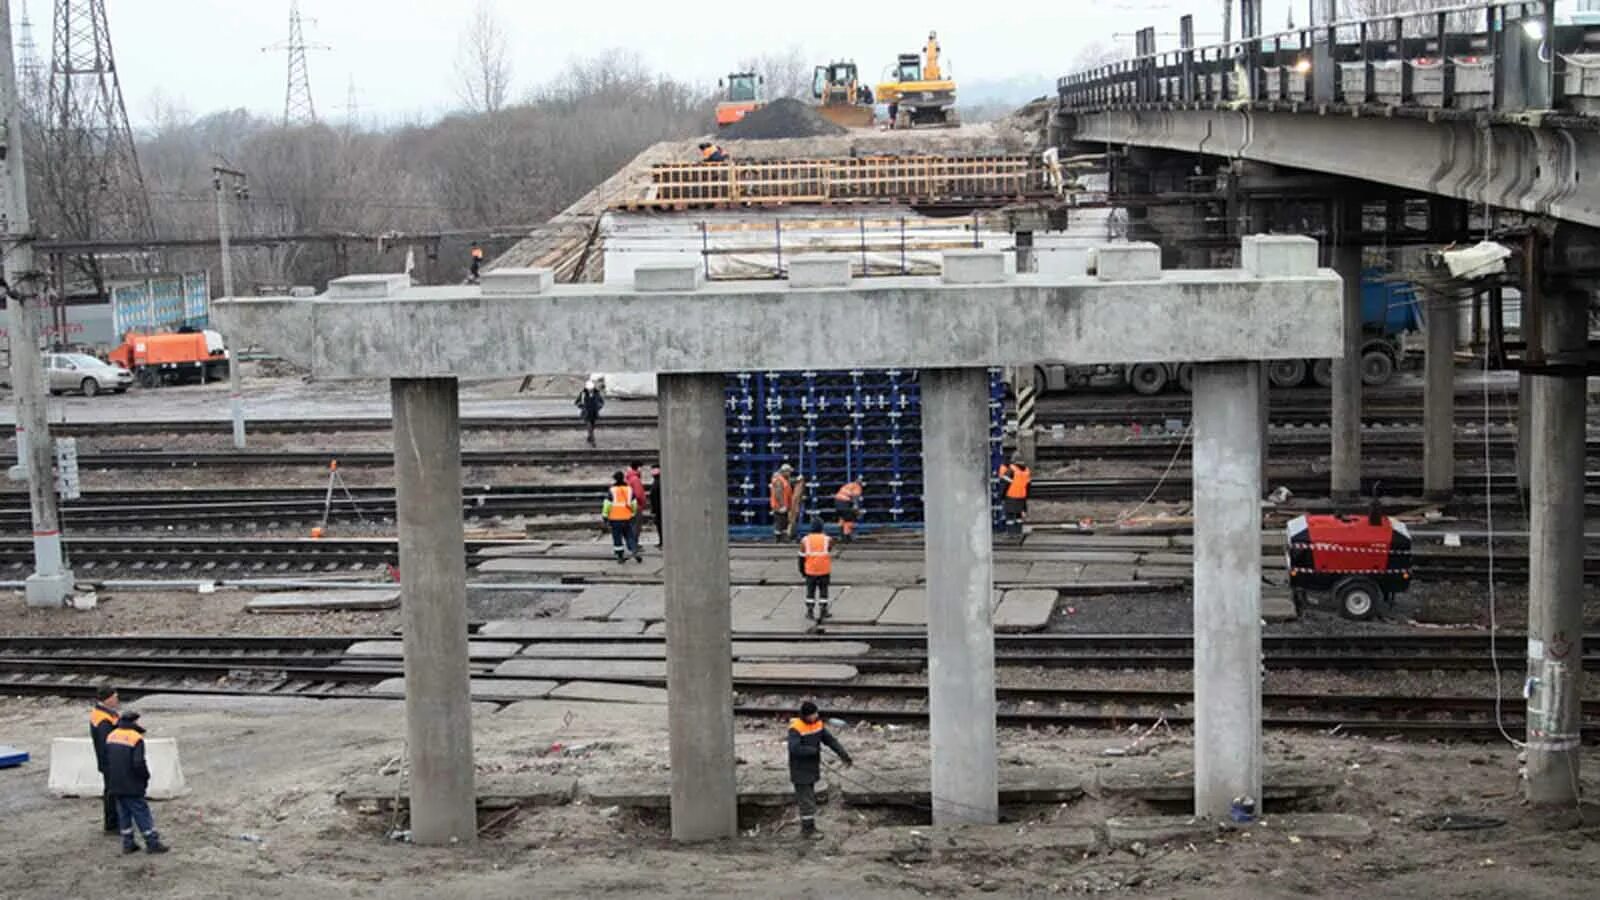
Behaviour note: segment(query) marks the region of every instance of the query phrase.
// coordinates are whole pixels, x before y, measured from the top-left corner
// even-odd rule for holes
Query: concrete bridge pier
[[[1424,401],[1424,494],[1428,499],[1447,500],[1453,495],[1455,474],[1454,441],[1455,398],[1454,375],[1454,354],[1457,337],[1457,306],[1455,297],[1433,296],[1427,306]]]
[[[1332,361],[1332,412],[1331,497],[1337,503],[1351,503],[1358,498],[1361,488],[1361,423],[1363,386],[1361,372],[1362,342],[1362,247],[1358,244],[1341,244],[1334,248],[1334,269],[1343,281],[1342,353]]]
[[[925,369],[921,374],[925,498],[925,528],[933,823],[995,824],[998,820],[998,786],[994,666],[992,525],[990,508],[988,376],[983,368]]]
[[[1588,292],[1568,290],[1547,292],[1540,297],[1538,326],[1546,364],[1577,363],[1575,371],[1554,373],[1535,369],[1531,375],[1530,532],[1526,799],[1533,804],[1575,806],[1579,799],[1584,567],[1586,385],[1582,364],[1587,338]]]

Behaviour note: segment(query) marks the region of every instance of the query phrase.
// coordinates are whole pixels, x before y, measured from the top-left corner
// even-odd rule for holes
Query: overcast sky
[[[1194,12],[1200,32],[1218,32],[1222,0],[1022,0],[1003,4],[973,0],[925,0],[913,5],[784,2],[674,3],[657,0],[495,0],[514,61],[514,96],[548,79],[570,60],[618,47],[636,50],[653,69],[710,86],[743,56],[800,47],[812,62],[852,57],[873,80],[897,53],[918,49],[928,29],[936,29],[958,80],[999,81],[1022,75],[1048,79],[1066,73],[1079,47],[1112,37],[1147,25],[1174,32],[1179,15]],[[106,0],[116,56],[129,113],[137,128],[151,120],[158,99],[197,114],[238,106],[267,115],[282,113],[285,55],[260,49],[286,38],[288,0]],[[331,46],[308,54],[312,88],[319,117],[343,121],[352,79],[363,121],[385,123],[430,118],[458,105],[454,62],[461,33],[475,0],[300,0],[308,42]],[[26,0],[40,54],[49,63],[51,0]],[[1281,28],[1289,0],[1268,0],[1268,29]],[[24,0],[10,0],[14,19],[20,19]],[[1293,0],[1298,11],[1308,0]]]

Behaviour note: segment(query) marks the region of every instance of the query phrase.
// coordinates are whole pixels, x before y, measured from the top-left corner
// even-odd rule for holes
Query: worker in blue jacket
[[[799,718],[791,719],[787,735],[788,759],[790,773],[800,817],[802,836],[809,838],[819,838],[823,835],[816,829],[815,820],[817,808],[815,785],[820,779],[821,749],[824,744],[848,766],[853,765],[853,760],[820,719],[818,708],[812,701],[806,701],[801,705]]]
[[[160,840],[146,798],[150,775],[146,760],[145,730],[139,723],[139,713],[130,710],[122,713],[117,725],[106,738],[106,788],[116,800],[124,855],[139,851],[134,837],[135,827],[143,835],[147,852],[153,854],[166,853],[170,848]]]
[[[97,690],[95,703],[89,712],[89,730],[98,770],[104,783],[106,768],[106,739],[116,726],[119,719],[119,700],[117,688],[104,686]],[[108,788],[103,785],[102,799],[103,829],[106,834],[117,834],[120,830],[115,800]]]

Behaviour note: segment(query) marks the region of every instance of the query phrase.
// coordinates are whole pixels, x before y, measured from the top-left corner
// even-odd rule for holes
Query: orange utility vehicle
[[[161,385],[216,380],[228,376],[229,354],[219,333],[210,329],[157,334],[129,332],[121,345],[110,352],[109,360],[131,372],[141,386],[149,388]]]

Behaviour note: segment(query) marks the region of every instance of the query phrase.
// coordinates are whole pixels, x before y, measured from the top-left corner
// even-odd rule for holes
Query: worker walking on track
[[[789,520],[793,499],[793,488],[790,477],[794,469],[785,462],[772,477],[769,483],[769,503],[775,542],[782,543],[788,533]]]
[[[144,837],[146,852],[153,854],[166,853],[169,848],[160,840],[146,798],[150,775],[146,760],[144,729],[139,723],[139,713],[128,711],[121,715],[116,726],[106,737],[106,786],[116,800],[123,854],[135,853],[139,849],[135,841],[135,828]]]
[[[591,447],[595,446],[594,431],[600,412],[604,405],[604,398],[595,381],[591,379],[585,385],[576,399],[574,404],[580,409],[580,416],[587,426],[587,444]]]
[[[861,515],[864,486],[860,478],[854,478],[842,486],[835,494],[834,503],[836,514],[841,527],[842,539],[846,544],[852,542],[857,522]]]
[[[638,504],[621,471],[613,474],[613,484],[603,505],[602,514],[610,529],[616,561],[620,563],[625,563],[625,552],[632,555],[637,562],[643,562],[633,521],[638,511]]]
[[[1014,455],[1008,463],[1002,464],[998,471],[998,477],[1003,489],[1003,508],[1006,530],[1020,536],[1027,513],[1028,500],[1031,482],[1031,470]]]
[[[106,739],[115,728],[119,719],[119,698],[116,688],[104,686],[96,690],[96,701],[89,712],[90,734],[98,768],[103,780],[102,804],[103,812],[103,832],[116,835],[120,829],[116,802],[106,780]]]
[[[822,746],[826,745],[848,767],[853,765],[853,759],[821,721],[817,705],[808,700],[801,704],[799,717],[790,720],[787,739],[789,769],[799,813],[802,837],[819,839],[823,834],[817,830],[815,822],[817,808],[815,785],[820,779]]]
[[[649,510],[658,534],[658,545],[664,548],[664,516],[662,504],[662,477],[660,465],[652,466],[652,479],[647,488],[646,495]]]
[[[798,565],[805,584],[806,596],[806,619],[821,622],[828,616],[829,588],[831,573],[832,541],[825,532],[823,522],[818,518],[811,523],[810,532],[802,539],[798,557]]]

